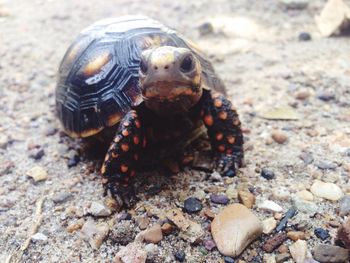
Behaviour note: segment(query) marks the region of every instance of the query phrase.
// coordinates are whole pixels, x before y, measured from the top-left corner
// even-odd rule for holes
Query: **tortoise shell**
[[[73,137],[86,137],[96,134],[106,127],[115,126],[131,107],[136,106],[142,102],[142,98],[139,85],[138,74],[141,52],[146,49],[164,46],[184,47],[190,49],[199,60],[202,67],[202,84],[205,89],[214,89],[224,92],[224,86],[215,73],[211,64],[194,44],[186,40],[175,32],[156,21],[142,16],[129,16],[118,18],[106,19],[96,22],[81,32],[66,52],[60,65],[58,81],[56,88],[56,108],[57,114],[66,132]]]

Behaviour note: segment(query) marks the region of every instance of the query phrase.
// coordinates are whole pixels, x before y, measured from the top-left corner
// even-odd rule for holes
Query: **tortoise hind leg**
[[[146,143],[142,127],[136,111],[133,110],[128,112],[121,121],[115,136],[107,152],[101,171],[103,178],[103,182],[106,192],[110,192],[113,198],[115,198],[121,205],[130,206],[132,201],[135,197],[134,189],[132,184],[133,178],[136,174],[135,168],[140,154]]]

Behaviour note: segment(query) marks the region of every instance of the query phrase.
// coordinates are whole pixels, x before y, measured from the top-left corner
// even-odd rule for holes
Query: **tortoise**
[[[241,166],[243,157],[243,138],[240,121],[236,110],[226,97],[225,86],[215,72],[213,66],[201,50],[194,44],[180,35],[175,31],[150,18],[142,16],[126,16],[116,18],[104,19],[93,24],[82,31],[67,50],[59,67],[58,80],[56,88],[56,111],[66,133],[72,137],[84,138],[98,135],[101,131],[114,128],[115,133],[102,165],[101,172],[106,193],[110,193],[120,203],[128,206],[135,192],[132,182],[142,156],[146,156],[149,149],[156,146],[167,151],[197,128],[205,126],[215,160],[216,170],[226,176],[234,176],[237,168]]]

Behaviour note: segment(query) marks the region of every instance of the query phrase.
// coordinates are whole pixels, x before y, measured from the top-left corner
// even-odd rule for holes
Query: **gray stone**
[[[315,214],[318,210],[319,209],[317,205],[315,203],[307,201],[301,200],[299,198],[295,198],[293,202],[295,207],[296,207],[298,211],[308,214]]]
[[[321,263],[337,263],[348,262],[349,258],[349,251],[346,249],[336,246],[324,244],[320,244],[315,247],[314,252],[314,258]]]
[[[49,238],[45,235],[41,233],[37,233],[33,235],[31,236],[33,237],[31,237],[33,241],[37,242],[41,242],[46,243],[48,239]]]
[[[324,170],[335,170],[338,166],[338,165],[332,162],[326,161],[319,161],[316,165],[319,169]]]
[[[59,203],[63,203],[67,201],[68,199],[72,197],[72,194],[68,192],[61,192],[59,193],[54,195],[52,199],[54,201],[52,202]]]
[[[308,7],[309,1],[307,0],[280,0],[281,4],[284,6],[288,9],[304,9]]]
[[[92,202],[89,212],[94,216],[102,217],[111,215],[111,211],[107,207],[100,203],[96,202]]]
[[[344,216],[350,214],[350,195],[345,195],[344,197],[340,199],[339,204],[340,212],[340,216]]]

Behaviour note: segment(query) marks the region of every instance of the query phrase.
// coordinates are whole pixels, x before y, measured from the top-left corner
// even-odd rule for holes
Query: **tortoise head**
[[[146,106],[155,112],[161,115],[172,114],[177,114],[186,112],[199,101],[202,94],[201,79],[201,65],[199,61],[189,49],[169,46],[163,46],[152,49],[149,49],[142,52],[141,57],[139,73],[140,83]]]

